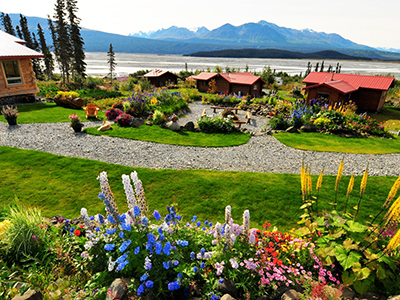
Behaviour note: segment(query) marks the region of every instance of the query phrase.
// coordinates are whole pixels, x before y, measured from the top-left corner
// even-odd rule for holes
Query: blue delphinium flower
[[[193,268],[193,272],[196,273],[197,273],[198,269],[196,266]]]
[[[194,215],[191,221],[192,223],[196,222],[197,216]]]
[[[203,227],[202,230],[205,231],[206,229],[206,227]]]
[[[211,296],[211,300],[219,300],[220,298],[220,297],[214,294]]]
[[[179,222],[180,221],[182,217],[181,215],[177,215],[176,218]]]
[[[174,291],[180,288],[180,286],[178,282],[176,280],[175,282],[171,282],[168,284],[168,288],[170,291]]]
[[[137,291],[137,295],[139,296],[144,292],[144,288],[143,284],[141,284],[138,289]]]
[[[94,220],[94,216],[90,216],[90,220],[93,221]]]
[[[146,228],[148,225],[148,221],[147,217],[143,217],[142,222],[142,223]]]
[[[107,218],[108,221],[113,224],[116,224],[116,222],[112,216],[110,215],[108,215]]]
[[[110,228],[106,230],[106,233],[110,235],[115,234],[117,230],[116,228]]]
[[[144,274],[140,277],[140,281],[144,281],[147,280],[148,276],[148,274],[146,273]]]
[[[127,259],[128,255],[126,252],[125,254],[124,254],[117,259],[116,262],[117,264],[121,264],[122,263]]]
[[[115,244],[106,244],[104,247],[105,250],[107,251],[111,251],[115,248]]]
[[[211,228],[213,225],[213,223],[210,222],[209,225]]]
[[[163,262],[163,265],[164,269],[168,270],[170,267],[169,262]]]
[[[119,232],[119,236],[122,240],[124,237],[124,232],[122,231]]]
[[[136,217],[140,216],[140,208],[138,206],[134,206],[134,214]]]
[[[129,265],[129,261],[124,261],[118,265],[116,269],[117,271],[121,271],[128,263]]]
[[[207,225],[209,224],[209,221],[207,220],[205,220],[204,224]]]
[[[99,232],[100,231],[100,227],[97,226],[95,229],[96,232]]]
[[[102,200],[105,200],[106,199],[104,194],[102,192],[98,194],[98,198]]]
[[[98,213],[98,217],[100,225],[104,224],[104,220],[105,222],[103,215],[99,214]]]
[[[193,259],[195,258],[195,252],[191,252],[190,254],[190,258]]]
[[[134,254],[137,255],[139,254],[140,250],[140,246],[137,246],[134,251]]]
[[[201,253],[201,257],[204,257],[205,251],[204,247],[203,249],[202,247],[200,251]]]
[[[122,229],[129,232],[131,229],[131,228],[130,224],[124,223],[119,224],[121,225]]]
[[[152,282],[154,281],[149,280],[147,282],[146,280],[145,286],[148,288],[153,288],[154,283]]]
[[[204,269],[205,267],[205,263],[203,261],[200,266],[200,268]]]
[[[166,240],[165,239],[165,236],[162,234],[159,235],[159,240],[162,241]]]
[[[222,277],[220,280],[219,278],[219,283],[221,283],[221,285],[224,281],[224,279]]]
[[[171,245],[171,244],[168,240],[168,243],[167,241],[163,249],[164,255],[165,253],[168,257],[170,255]]]
[[[156,247],[155,252],[158,256],[159,255],[161,254],[162,246],[161,241],[157,241],[156,243]]]
[[[175,260],[173,263],[174,266],[178,266],[179,265],[179,261]]]
[[[153,215],[158,222],[161,218],[161,217],[160,213],[156,210],[154,210]]]
[[[201,222],[199,221],[195,224],[199,227],[201,226]]]
[[[128,241],[124,241],[120,247],[119,250],[120,252],[124,252],[131,243],[131,240],[126,240]]]

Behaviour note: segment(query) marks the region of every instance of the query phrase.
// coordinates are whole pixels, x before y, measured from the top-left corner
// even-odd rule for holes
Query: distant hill
[[[368,58],[353,56],[344,54],[336,51],[328,50],[311,53],[305,53],[289,51],[285,50],[273,49],[239,49],[241,50],[229,49],[231,50],[225,50],[196,52],[186,56],[205,57],[218,57],[241,58],[265,58],[288,59],[323,59],[346,60],[372,60]]]
[[[85,52],[107,52],[111,42],[115,51],[126,53],[177,54],[181,55],[199,52],[205,52],[229,49],[265,49],[270,48],[303,53],[313,53],[328,50],[336,51],[346,55],[367,59],[386,60],[400,60],[400,53],[382,51],[366,46],[354,43],[336,34],[317,33],[311,30],[299,30],[282,27],[263,21],[256,23],[249,23],[238,26],[227,24],[211,31],[204,27],[193,30],[173,26],[169,28],[147,33],[140,32],[137,36],[132,35],[127,36],[82,28],[81,33],[85,43]],[[48,44],[52,45],[52,41],[48,26],[47,19],[27,16],[29,30],[37,35],[37,23],[41,24]],[[10,14],[13,26],[18,25],[20,18],[19,14]]]

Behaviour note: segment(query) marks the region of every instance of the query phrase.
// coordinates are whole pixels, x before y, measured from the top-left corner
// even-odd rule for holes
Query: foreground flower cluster
[[[339,281],[333,267],[323,267],[313,250],[314,246],[311,242],[269,229],[270,224],[266,223],[264,230],[250,229],[250,213],[247,209],[243,214],[243,221],[241,225],[233,222],[230,205],[225,208],[225,221],[213,224],[207,220],[199,220],[196,216],[185,222],[173,206],[167,207],[164,215],[156,210],[149,214],[142,183],[135,172],[122,176],[129,211],[120,213],[109,185],[106,172],[101,172],[99,179],[102,192],[98,195],[105,205],[105,216],[98,214],[90,217],[85,207],[81,209],[81,215],[85,223],[85,238],[71,232],[71,236],[81,241],[84,245],[80,256],[86,261],[89,272],[98,274],[92,277],[91,283],[95,290],[88,291],[96,298],[103,298],[108,286],[101,286],[119,277],[132,278],[129,288],[131,295],[153,298],[171,298],[195,295],[210,299],[217,299],[221,296],[220,288],[227,280],[235,286],[238,297],[248,297],[255,298],[262,295],[278,293],[281,287],[301,285],[305,282],[317,281],[324,285],[338,285]]]

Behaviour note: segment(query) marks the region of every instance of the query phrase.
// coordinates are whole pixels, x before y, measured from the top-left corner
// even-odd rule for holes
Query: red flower
[[[80,236],[81,232],[78,228],[76,231],[75,229],[74,235],[76,236]]]

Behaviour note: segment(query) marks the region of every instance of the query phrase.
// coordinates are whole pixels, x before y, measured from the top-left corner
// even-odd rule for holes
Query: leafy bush
[[[72,91],[58,91],[55,97],[56,99],[60,99],[62,100],[78,98],[79,96],[80,95],[76,92]]]
[[[134,90],[136,85],[138,82],[137,78],[131,77],[127,77],[129,78],[125,81],[119,84],[119,90],[124,91],[132,91]]]
[[[40,91],[37,96],[41,96],[47,98],[54,98],[58,91],[60,90],[58,84],[54,81],[39,81],[37,84]]]
[[[153,124],[157,125],[161,125],[161,124],[165,123],[166,120],[164,115],[161,111],[157,110],[155,110],[153,116]]]
[[[88,76],[87,78],[86,76],[85,83],[86,87],[90,89],[95,89],[97,86],[104,85],[104,80],[103,78],[99,78]]]
[[[285,130],[290,127],[289,123],[285,117],[282,114],[278,114],[269,120],[267,124],[270,125],[272,130]]]
[[[153,87],[150,82],[147,78],[141,78],[138,82],[138,83],[135,88],[136,91],[138,92],[142,92],[149,91],[153,90]]]
[[[212,118],[213,117],[204,116],[204,117],[197,120],[197,124],[201,131],[211,133],[229,133],[233,131],[235,126],[232,119],[219,116]]]
[[[122,95],[123,94],[118,91],[109,90],[91,89],[81,89],[83,90],[78,90],[77,92],[81,98],[88,99],[94,99],[98,100],[99,99],[112,98],[116,98],[122,96]]]
[[[130,114],[124,113],[116,117],[115,122],[116,123],[120,126],[123,127],[129,127],[130,125],[130,119],[132,116]]]

